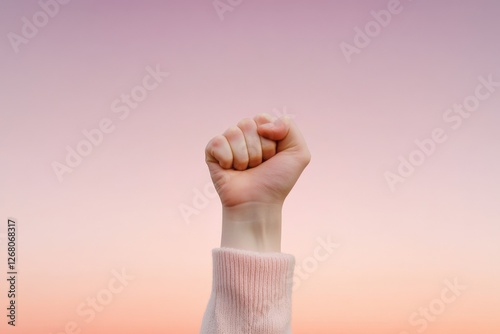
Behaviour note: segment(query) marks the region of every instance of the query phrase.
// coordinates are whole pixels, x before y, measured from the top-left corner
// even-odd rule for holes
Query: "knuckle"
[[[237,123],[237,127],[242,130],[249,130],[255,127],[255,121],[249,118],[244,118]]]
[[[231,126],[224,132],[224,136],[229,138],[233,138],[237,136],[238,136],[241,131],[239,127],[235,126]]]
[[[211,153],[209,154],[213,154],[213,150],[216,148],[222,147],[224,143],[225,139],[226,141],[225,137],[221,135],[217,135],[210,140],[206,146],[205,151]]]
[[[218,147],[222,145],[223,145],[224,141],[226,140],[224,136],[220,135],[216,135],[212,140],[212,146],[214,146]]]

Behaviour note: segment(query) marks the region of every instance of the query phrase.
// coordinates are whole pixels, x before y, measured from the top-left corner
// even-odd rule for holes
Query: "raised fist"
[[[209,168],[212,180],[221,200],[223,207],[232,208],[244,204],[278,204],[282,205],[286,197],[311,159],[310,153],[303,137],[295,123],[287,116],[278,118],[267,114],[259,114],[252,119],[248,118],[243,119],[235,126],[229,128],[221,135],[216,136],[210,140],[205,149],[206,162]]]

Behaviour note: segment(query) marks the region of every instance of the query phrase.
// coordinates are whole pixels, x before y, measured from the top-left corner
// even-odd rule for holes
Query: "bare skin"
[[[311,157],[305,141],[296,124],[288,117],[276,117],[266,114],[259,114],[252,119],[248,118],[242,120],[235,126],[229,128],[221,135],[216,136],[210,140],[205,149],[206,162],[223,207],[223,218],[221,246],[263,252],[281,252],[281,214],[284,201],[305,168],[309,164]]]

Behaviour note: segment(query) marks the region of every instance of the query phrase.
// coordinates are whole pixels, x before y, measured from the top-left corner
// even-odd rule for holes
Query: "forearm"
[[[281,234],[282,212],[282,204],[248,203],[235,207],[223,207],[223,219],[222,226],[221,247],[263,252],[281,252]]]

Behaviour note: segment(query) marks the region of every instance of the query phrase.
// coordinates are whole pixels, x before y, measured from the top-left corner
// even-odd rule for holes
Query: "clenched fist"
[[[237,125],[228,129],[221,135],[214,137],[205,148],[206,162],[209,168],[212,180],[219,195],[223,208],[223,218],[221,246],[263,252],[281,252],[281,210],[285,199],[304,169],[310,161],[310,154],[304,139],[294,122],[288,117],[277,118],[266,114],[261,114],[251,119],[243,119]]]
[[[228,128],[224,133],[213,138],[205,148],[206,159],[214,185],[220,197],[223,207],[235,207],[239,205],[251,203],[282,204],[304,169],[310,161],[310,154],[303,137],[296,125],[290,118],[286,117],[279,118],[265,114],[260,114],[252,119],[248,118],[243,119],[235,126]]]

